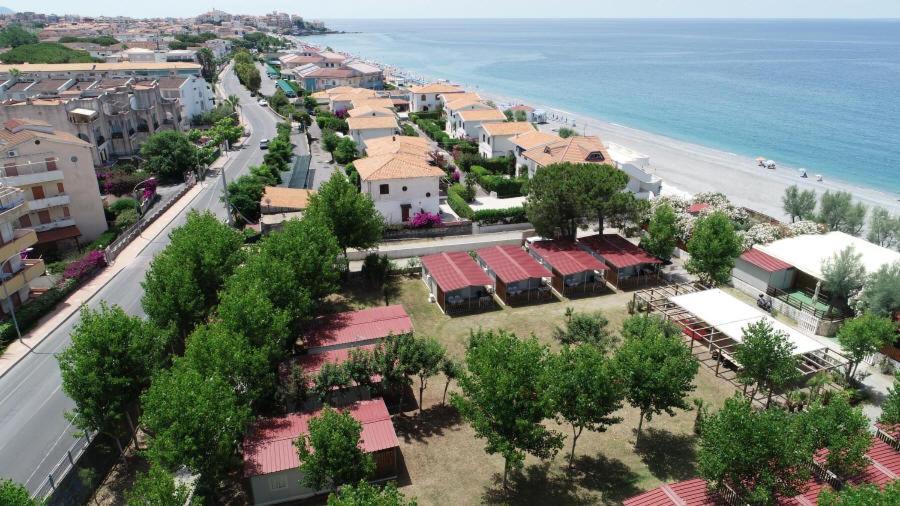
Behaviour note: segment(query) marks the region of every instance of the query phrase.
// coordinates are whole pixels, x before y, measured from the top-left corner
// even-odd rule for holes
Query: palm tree
[[[232,109],[235,113],[240,106],[240,100],[238,96],[236,95],[230,95],[225,99],[225,103],[227,103]]]

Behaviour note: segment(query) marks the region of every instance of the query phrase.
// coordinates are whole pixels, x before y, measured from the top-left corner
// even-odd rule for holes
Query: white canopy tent
[[[824,261],[849,246],[853,246],[856,253],[861,254],[861,261],[867,273],[871,274],[884,265],[900,261],[900,253],[874,244],[842,232],[830,232],[826,234],[816,234],[804,235],[783,239],[764,245],[757,245],[756,248],[776,258],[794,266],[798,269],[816,278],[821,280],[823,276],[821,270]]]

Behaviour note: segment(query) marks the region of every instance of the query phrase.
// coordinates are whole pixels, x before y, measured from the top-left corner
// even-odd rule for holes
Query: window
[[[50,214],[48,210],[43,210],[38,212],[38,217],[41,224],[48,224],[52,221],[51,220]]]
[[[53,171],[58,169],[57,165],[56,160],[55,158],[45,158],[46,168],[49,171]]]
[[[62,194],[66,192],[65,191],[64,185],[62,182],[58,182],[57,185],[57,187],[58,193]]]
[[[24,227],[28,227],[32,226],[32,223],[29,215],[25,214],[27,215],[24,215],[19,218],[20,226]]]
[[[4,167],[5,177],[13,177],[18,175],[17,167],[15,163],[10,162],[5,164]]]
[[[389,185],[387,184],[381,184],[379,187],[379,191],[380,195],[388,195],[389,193]]]
[[[38,185],[31,188],[34,201],[35,200],[37,200],[45,198],[45,195],[44,190],[42,186]]]
[[[278,475],[269,478],[269,486],[271,491],[279,490],[287,488],[288,486],[287,476],[283,475]]]
[[[63,215],[65,218],[69,218],[70,216],[70,211],[68,206],[64,206],[63,209]]]
[[[422,95],[421,98],[422,101],[426,101],[427,99],[426,95]]]

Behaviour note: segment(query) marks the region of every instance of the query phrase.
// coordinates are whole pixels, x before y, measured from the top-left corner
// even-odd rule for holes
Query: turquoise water
[[[472,85],[489,91],[748,156],[763,155],[785,165],[803,167],[844,181],[900,193],[900,21],[577,20],[332,20],[329,27],[359,33],[309,38],[310,42],[330,46],[420,74]]]

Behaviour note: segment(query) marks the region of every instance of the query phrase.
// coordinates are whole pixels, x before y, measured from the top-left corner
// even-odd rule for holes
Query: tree
[[[358,484],[342,486],[337,493],[330,494],[327,501],[327,506],[416,506],[416,501],[407,498],[390,482],[381,488],[361,480]]]
[[[864,289],[861,294],[861,301],[867,311],[879,316],[890,316],[895,309],[900,308],[900,261],[889,264],[882,265],[879,270],[869,276],[865,283]]]
[[[227,185],[228,201],[232,209],[228,212],[236,212],[240,221],[251,222],[257,222],[260,217],[260,203],[266,184],[272,184],[271,175],[264,179],[254,174],[240,176]]]
[[[222,378],[216,374],[205,376],[191,367],[185,360],[177,359],[173,367],[156,375],[150,387],[141,397],[143,411],[141,422],[149,437],[147,453],[151,461],[170,469],[184,465],[193,473],[200,475],[200,486],[213,493],[226,472],[236,463],[238,444],[251,418],[251,410],[240,402],[233,388]]]
[[[585,185],[585,190],[580,195],[586,199],[585,205],[587,209],[591,210],[593,216],[598,222],[598,231],[602,234],[605,227],[606,220],[608,216],[629,214],[629,209],[637,205],[633,196],[626,196],[623,192],[628,182],[628,176],[624,172],[609,164],[586,163],[578,165],[579,180]]]
[[[243,128],[238,125],[233,117],[227,117],[219,120],[215,124],[208,132],[214,144],[218,145],[224,142],[228,142],[228,146],[233,146],[240,138],[243,134]]]
[[[239,96],[233,94],[226,97],[225,102],[235,113],[241,107],[240,100]]]
[[[142,307],[150,320],[161,328],[172,328],[182,339],[200,322],[206,319],[218,301],[217,295],[225,281],[244,259],[241,249],[244,240],[241,234],[221,222],[210,212],[200,213],[193,211],[188,214],[185,224],[169,233],[170,244],[153,259],[142,285],[144,294],[141,300]]]
[[[814,190],[800,190],[797,185],[791,185],[786,189],[782,198],[783,208],[784,212],[790,216],[792,224],[797,219],[807,219],[812,216],[816,205],[816,194]]]
[[[314,111],[318,105],[318,101],[310,95],[306,95],[303,100],[304,107],[309,111]]]
[[[888,394],[881,405],[882,413],[879,419],[880,423],[891,425],[900,424],[900,371],[894,374],[894,381],[893,386],[888,389]]]
[[[85,306],[80,313],[80,320],[71,333],[72,344],[58,355],[63,390],[75,403],[75,408],[67,415],[76,427],[86,432],[97,431],[114,438],[122,453],[122,446],[119,439],[122,429],[122,424],[135,400],[150,383],[151,375],[165,363],[167,336],[153,325],[128,315],[118,306],[109,307],[103,302],[98,310],[92,310]],[[133,427],[132,420],[128,418],[129,425]]]
[[[667,204],[662,204],[657,207],[650,220],[646,233],[641,240],[640,246],[649,253],[665,261],[671,259],[673,253],[678,244],[678,236],[677,217],[672,207]]]
[[[565,127],[561,127],[558,131],[558,133],[559,137],[564,138],[568,138],[576,135],[577,133],[576,131],[570,128]]]
[[[549,392],[559,418],[570,425],[572,430],[569,468],[573,465],[577,441],[584,429],[597,432],[605,432],[609,426],[621,422],[623,418],[612,415],[623,406],[624,387],[610,361],[601,350],[587,343],[573,348],[566,345],[558,355],[553,358],[551,367],[552,377]]]
[[[299,290],[291,279],[292,269],[284,262],[261,260],[251,255],[245,265],[238,270],[230,277],[221,293],[219,305],[217,309],[218,324],[229,332],[244,335],[253,347],[265,348],[277,356],[288,351],[294,321],[304,321],[313,311],[314,303],[308,291],[301,287]],[[264,278],[263,273],[272,277]]]
[[[858,289],[864,284],[866,277],[865,269],[861,260],[862,255],[856,252],[854,246],[850,245],[839,252],[824,260],[822,264],[822,288],[830,294],[829,305],[826,311],[827,315],[836,304],[845,304],[852,291]]]
[[[95,61],[87,51],[78,50],[72,49],[64,45],[52,42],[39,42],[34,44],[24,44],[4,52],[0,56],[0,60],[5,64],[22,64],[26,63],[43,64],[86,63],[91,63]]]
[[[580,165],[568,163],[550,165],[539,170],[529,182],[529,189],[525,207],[528,220],[533,224],[538,235],[546,237],[559,237],[570,240],[575,240],[578,228],[586,225],[586,217],[595,210],[588,206],[588,201],[586,197],[590,183],[584,179],[585,171]]]
[[[445,357],[445,349],[438,341],[433,338],[427,338],[423,339],[416,339],[412,341],[414,349],[412,364],[412,368],[418,377],[420,382],[419,389],[419,411],[421,415],[423,408],[423,394],[429,378],[436,375],[440,370]]]
[[[459,377],[463,372],[462,366],[454,359],[448,356],[445,356],[441,364],[441,371],[444,375],[446,380],[441,403],[442,407],[445,403],[448,389],[451,382]]]
[[[900,216],[896,217],[891,216],[889,212],[883,208],[879,207],[874,207],[870,215],[869,226],[869,232],[867,236],[868,241],[887,248],[893,247],[900,239]]]
[[[848,381],[854,376],[859,365],[863,359],[878,352],[886,345],[892,342],[897,336],[897,324],[887,317],[880,316],[870,313],[865,313],[860,316],[847,321],[838,329],[837,338],[848,359],[848,366],[846,370],[846,377]]]
[[[537,342],[536,338],[520,339],[511,333],[478,330],[470,335],[465,358],[467,370],[458,380],[462,394],[451,394],[451,402],[471,425],[478,437],[486,440],[486,453],[504,456],[503,488],[506,488],[509,470],[522,468],[526,452],[543,459],[552,458],[563,445],[563,436],[543,425],[543,421],[553,415],[553,403],[546,390],[549,385],[548,364],[548,349]]]
[[[37,35],[24,29],[20,24],[10,24],[7,27],[0,31],[0,47],[13,48],[20,46],[40,43]]]
[[[165,180],[181,180],[185,173],[196,169],[198,162],[198,154],[197,149],[183,132],[173,130],[166,130],[152,135],[141,145],[141,155],[144,160],[143,168]]]
[[[774,329],[771,323],[766,319],[761,319],[748,325],[742,329],[742,340],[736,347],[734,354],[735,359],[743,367],[737,372],[738,379],[744,386],[744,395],[748,385],[754,384],[767,390],[768,394],[766,407],[770,404],[774,391],[783,387],[798,378],[797,360],[793,353],[794,347],[784,332]]]
[[[874,484],[864,484],[856,486],[845,486],[838,493],[828,488],[824,489],[818,499],[818,504],[822,506],[888,506],[900,504],[900,481],[895,480],[888,483],[882,488]]]
[[[612,343],[613,336],[608,332],[607,327],[609,322],[600,311],[593,313],[573,313],[567,317],[565,329],[558,327],[554,330],[554,337],[562,343],[567,345],[582,344],[589,344],[594,346],[603,351],[607,350]]]
[[[851,406],[847,395],[842,393],[835,396],[826,404],[819,402],[813,403],[808,410],[797,415],[798,431],[806,440],[808,446],[814,450],[827,449],[826,462],[826,469],[845,479],[860,475],[870,463],[866,455],[872,444],[872,436],[869,432],[869,421],[862,409]]]
[[[690,257],[685,267],[689,272],[698,276],[703,283],[715,285],[726,284],[730,279],[735,260],[742,252],[743,248],[741,239],[736,233],[733,225],[728,216],[721,212],[714,212],[706,217],[697,220],[687,246]]]
[[[343,366],[350,380],[360,388],[364,388],[370,391],[373,385],[372,378],[374,373],[373,356],[369,350],[358,348],[354,348],[349,351],[348,361],[344,362]]]
[[[127,506],[185,506],[188,502],[191,492],[188,486],[177,483],[170,472],[158,464],[152,463],[149,470],[145,473],[140,473],[136,478],[133,486],[126,494]]]
[[[215,58],[210,48],[206,47],[201,47],[197,52],[197,56],[198,62],[201,66],[201,73],[203,78],[210,83],[215,83],[217,76]]]
[[[692,382],[700,366],[689,350],[681,341],[679,330],[670,323],[650,315],[635,315],[626,320],[623,326],[623,345],[617,351],[614,358],[616,368],[620,373],[629,403],[641,412],[637,429],[636,446],[640,439],[644,419],[651,420],[653,416],[664,412],[673,417],[676,409],[690,409],[686,397],[695,388]]]
[[[339,488],[343,485],[358,482],[366,478],[374,471],[375,465],[373,459],[360,448],[361,423],[348,414],[339,412],[327,406],[319,414],[308,422],[308,433],[302,436],[295,442],[300,462],[300,470],[303,475],[302,484],[315,490],[319,490],[329,487]]]
[[[337,143],[333,151],[333,155],[334,161],[342,165],[353,162],[357,157],[357,148],[356,143],[351,137],[342,137]]]
[[[7,479],[0,479],[0,504],[8,506],[40,506],[41,503],[32,499],[27,489],[22,485]]]
[[[335,390],[340,395],[347,388],[351,385],[351,378],[347,369],[341,365],[330,362],[325,362],[315,376],[313,391],[316,395],[319,401],[324,404],[328,402],[330,396]]]
[[[774,504],[777,497],[793,497],[801,493],[810,474],[809,463],[812,458],[812,450],[805,443],[789,413],[777,408],[760,411],[753,409],[749,400],[735,397],[726,400],[722,410],[704,419],[698,453],[698,469],[701,476],[708,481],[713,488],[728,485],[743,502],[754,504]]]
[[[821,197],[819,205],[819,213],[815,220],[823,224],[831,231],[839,231],[854,235],[858,235],[862,229],[867,209],[862,203],[853,204],[852,195],[848,192],[840,191],[836,192],[826,191]]]
[[[336,238],[346,258],[348,248],[367,249],[374,247],[382,238],[384,223],[380,213],[376,210],[373,202],[367,194],[360,193],[341,173],[335,172],[328,181],[323,184],[316,193],[311,196],[306,215],[319,216]]]

